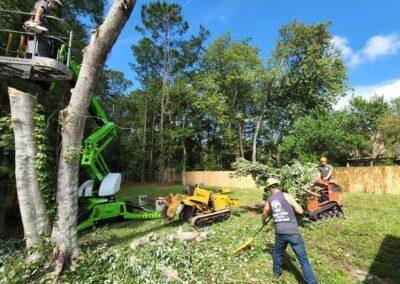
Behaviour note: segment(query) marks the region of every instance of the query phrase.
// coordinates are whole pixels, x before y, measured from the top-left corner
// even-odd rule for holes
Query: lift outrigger
[[[88,173],[91,179],[83,183],[78,190],[78,231],[91,227],[100,221],[114,218],[133,219],[156,219],[162,217],[161,213],[143,208],[128,201],[116,199],[115,194],[120,190],[121,178],[121,173],[111,173],[101,153],[117,135],[115,124],[108,119],[98,100],[92,98],[89,109],[91,116],[95,117],[99,128],[84,140],[81,164]],[[50,20],[56,21],[68,30],[68,36],[53,36],[49,34],[37,34],[25,31],[7,29],[0,27],[0,32],[5,33],[7,41],[4,50],[4,55],[0,55],[0,75],[17,77],[31,81],[35,83],[42,82],[69,81],[71,85],[74,85],[79,75],[80,67],[71,57],[71,49],[73,38],[73,34],[67,23],[55,17],[45,16]],[[16,11],[0,10],[0,14],[4,13],[29,16],[32,14]],[[20,35],[19,40],[15,42],[14,35]],[[12,48],[17,45],[16,51]]]

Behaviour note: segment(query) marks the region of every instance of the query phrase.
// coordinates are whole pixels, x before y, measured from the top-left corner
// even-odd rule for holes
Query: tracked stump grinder
[[[317,179],[313,184],[309,185],[307,189],[303,189],[303,193],[300,194],[300,199],[302,203],[305,208],[309,213],[309,218],[314,221],[324,219],[336,217],[345,217],[342,209],[344,202],[342,196],[342,190],[341,186],[333,183],[329,183],[329,182],[325,180]]]
[[[166,207],[166,217],[172,219],[179,210],[179,218],[188,221],[194,226],[199,228],[212,225],[213,223],[227,221],[231,216],[231,212],[230,207],[237,207],[239,204],[237,199],[229,197],[228,194],[231,191],[227,188],[219,188],[217,192],[213,192],[205,189],[200,186],[194,186],[196,187],[186,189],[185,194],[172,195],[166,199],[167,206]]]

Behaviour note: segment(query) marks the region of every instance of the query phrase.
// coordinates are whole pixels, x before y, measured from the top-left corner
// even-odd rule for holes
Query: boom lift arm
[[[111,218],[120,217],[127,219],[157,219],[162,217],[160,213],[151,211],[143,212],[137,212],[135,211],[145,209],[138,207],[127,201],[120,200],[116,200],[113,194],[119,191],[120,179],[120,174],[111,173],[101,153],[117,135],[115,124],[109,120],[99,102],[96,98],[92,98],[89,108],[90,115],[94,117],[100,127],[88,137],[84,140],[81,164],[87,171],[92,180],[84,183],[79,190],[80,200],[80,206],[78,214],[78,231],[91,227],[99,221]],[[76,62],[71,60],[70,64],[75,82],[78,77],[80,68]],[[86,185],[95,189],[97,196],[93,196],[92,189],[86,197],[85,190]]]
[[[116,131],[115,124],[109,121],[99,103],[96,98],[92,98],[89,109],[90,114],[95,117],[98,123],[101,127],[88,137],[84,141],[83,152],[82,156],[81,165],[85,168],[92,179],[95,183],[100,184],[104,179],[106,175],[110,173],[110,171],[101,153],[109,144],[116,136]]]

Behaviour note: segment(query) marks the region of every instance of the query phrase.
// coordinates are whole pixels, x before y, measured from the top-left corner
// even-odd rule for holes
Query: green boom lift
[[[116,136],[116,128],[114,123],[109,121],[99,102],[96,98],[92,98],[89,108],[89,112],[96,120],[100,128],[84,140],[81,164],[86,170],[91,179],[82,184],[78,190],[78,201],[79,205],[78,212],[78,231],[91,227],[100,221],[114,218],[133,219],[154,219],[163,217],[159,212],[151,211],[142,212],[146,209],[133,205],[130,201],[118,200],[114,195],[120,190],[121,177],[121,173],[111,173],[101,153]],[[73,74],[73,78],[72,82],[76,82],[80,69],[78,64],[74,61],[70,60],[70,67]],[[61,45],[61,56],[65,58],[67,55],[66,48]]]
[[[78,231],[91,227],[99,221],[119,217],[125,219],[152,219],[161,218],[161,213],[148,210],[144,212],[144,208],[136,206],[127,201],[115,199],[114,195],[120,190],[121,177],[121,173],[111,173],[101,153],[116,136],[116,129],[114,123],[109,121],[98,101],[93,97],[89,109],[90,114],[95,117],[100,128],[84,140],[83,151],[81,164],[92,178],[81,185],[78,191],[79,202],[78,219]]]
[[[161,218],[161,214],[135,205],[130,202],[116,199],[115,195],[120,189],[121,173],[111,173],[101,153],[117,135],[115,124],[109,120],[97,100],[93,98],[90,103],[89,112],[96,120],[99,128],[84,140],[81,165],[85,168],[91,179],[83,183],[78,190],[78,231],[91,227],[100,221],[114,218],[133,219],[152,219]],[[5,29],[0,26],[0,32],[5,33],[7,41],[4,45],[4,56],[0,54],[0,75],[17,77],[29,80],[42,86],[54,88],[56,81],[69,81],[73,86],[78,78],[80,69],[79,65],[71,59],[72,31],[68,31],[68,36],[44,34],[40,35],[27,31]],[[30,15],[30,14],[17,11],[0,10],[0,13]],[[51,20],[56,21],[70,30],[68,24],[57,18],[47,16]],[[13,50],[13,46],[18,47]]]

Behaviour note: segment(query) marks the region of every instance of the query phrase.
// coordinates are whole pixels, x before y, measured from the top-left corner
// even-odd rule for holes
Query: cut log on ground
[[[181,227],[176,232],[167,236],[167,240],[170,241],[174,241],[172,240],[176,239],[184,241],[195,241],[199,242],[203,241],[206,237],[207,236],[207,232],[183,232]]]
[[[134,240],[135,241],[132,241],[130,245],[131,249],[136,250],[138,249],[145,244],[156,239],[157,235],[156,233],[152,232],[145,236]]]

